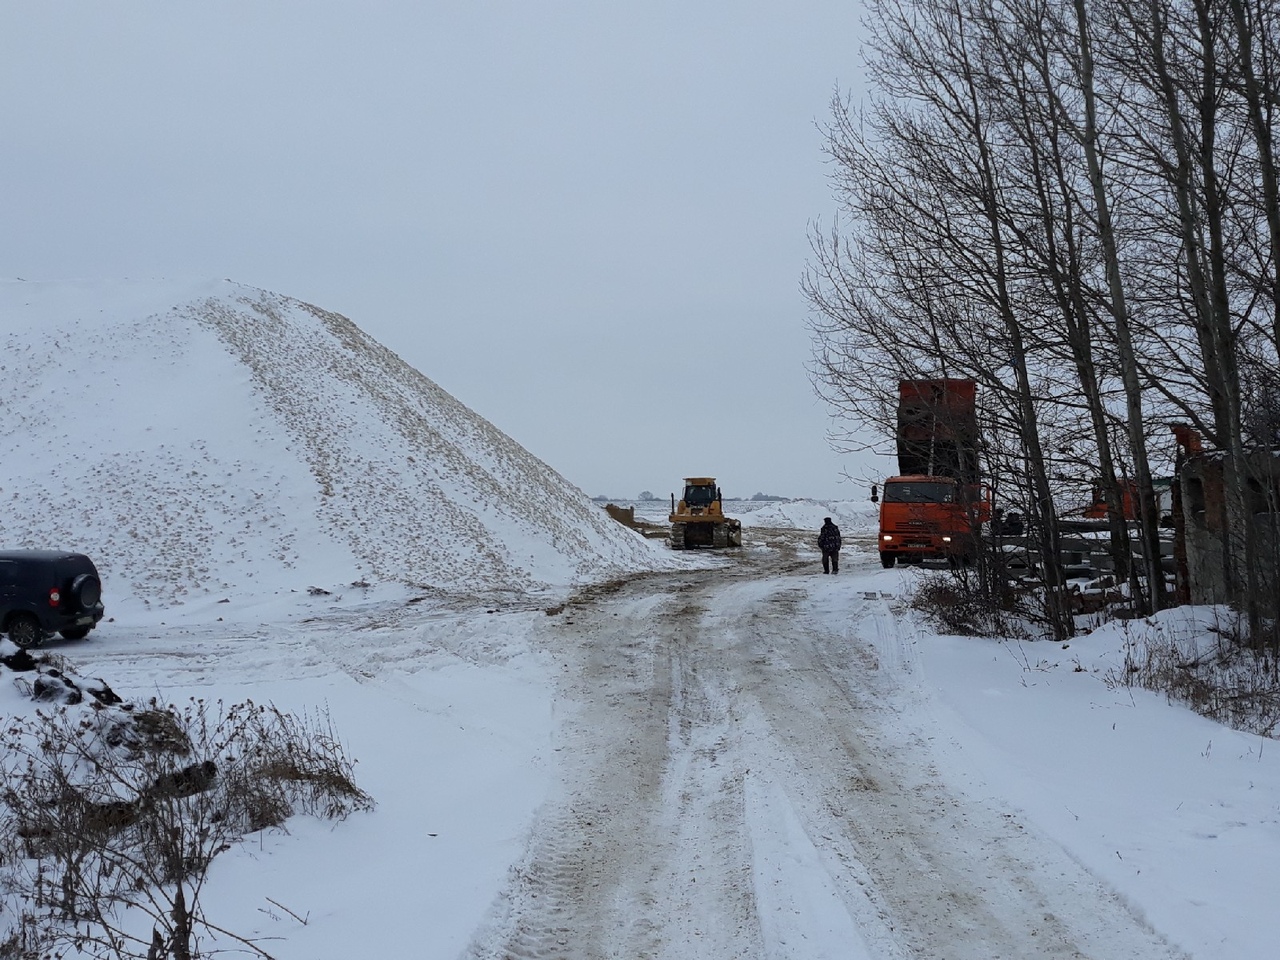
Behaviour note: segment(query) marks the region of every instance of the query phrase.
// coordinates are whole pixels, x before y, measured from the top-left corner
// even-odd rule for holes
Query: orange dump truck
[[[879,550],[882,565],[888,569],[898,562],[917,563],[926,559],[945,559],[954,564],[966,564],[977,555],[982,524],[990,520],[990,495],[979,479],[975,381],[958,379],[900,380],[897,419],[897,446],[899,475],[885,479],[880,507]]]

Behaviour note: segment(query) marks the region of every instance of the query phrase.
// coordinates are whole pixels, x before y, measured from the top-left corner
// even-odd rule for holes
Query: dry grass
[[[1162,621],[1141,620],[1125,624],[1124,659],[1122,665],[1104,676],[1113,687],[1137,687],[1165,694],[1170,701],[1184,704],[1198,713],[1236,729],[1274,738],[1280,728],[1280,661],[1273,652],[1258,652],[1242,642],[1242,625],[1228,610],[1208,630],[1192,623],[1167,624]]]
[[[250,702],[231,705],[194,699],[181,708],[152,702],[144,708],[61,709],[13,721],[0,734],[0,958],[56,957],[73,952],[96,958],[152,957],[157,937],[166,951],[157,956],[199,956],[199,937],[213,930],[236,941],[243,952],[267,957],[260,945],[214,926],[205,919],[199,898],[208,865],[218,855],[252,833],[281,825],[297,813],[336,819],[373,807],[373,800],[354,782],[353,769],[325,714],[299,716]],[[123,917],[140,911],[152,919],[152,937],[139,940]]]
[[[922,576],[906,600],[908,606],[925,616],[943,633],[966,636],[1030,638],[1033,634],[1028,625],[1032,618],[1025,608],[1027,596],[1015,593],[1007,588],[991,589],[973,570],[960,569]]]

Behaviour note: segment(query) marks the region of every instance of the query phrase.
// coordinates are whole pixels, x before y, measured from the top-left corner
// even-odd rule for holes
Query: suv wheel
[[[101,598],[101,584],[97,577],[90,574],[81,574],[73,581],[71,589],[71,596],[74,602],[83,610],[88,610],[97,604]]]
[[[8,625],[8,633],[12,642],[20,648],[27,649],[37,646],[43,640],[43,632],[36,617],[28,613],[18,613],[13,616]]]

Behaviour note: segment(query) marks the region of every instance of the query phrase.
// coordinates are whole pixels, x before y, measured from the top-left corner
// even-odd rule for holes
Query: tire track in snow
[[[1180,955],[1053,843],[1027,830],[1012,812],[991,801],[974,801],[945,782],[932,760],[944,736],[929,710],[909,639],[880,595],[848,604],[876,579],[800,577],[768,558],[747,556],[734,568],[643,578],[572,605],[543,632],[539,644],[562,668],[565,713],[558,739],[562,786],[533,826],[526,855],[466,954],[467,960],[595,960],[599,958],[811,960],[832,955],[855,960],[1042,958],[1046,960],[1172,960]]]
[[[526,859],[513,870],[510,883],[489,924],[480,932],[466,956],[480,960],[499,958],[712,958],[761,956],[761,946],[750,881],[750,847],[744,824],[743,772],[734,753],[733,713],[724,679],[703,659],[702,607],[691,591],[672,578],[658,578],[636,595],[592,609],[570,608],[547,640],[565,655],[566,690],[578,704],[564,725],[559,748],[565,787],[562,795],[548,804],[535,824]]]
[[[897,945],[869,938],[874,956],[895,955],[971,960],[996,958],[1170,958],[1182,956],[1127,910],[1120,899],[1049,841],[1028,832],[1011,812],[958,795],[941,777],[932,761],[933,739],[939,732],[922,706],[916,671],[911,669],[908,644],[883,600],[865,600],[851,613],[852,630],[833,629],[829,618],[814,618],[802,603],[794,617],[739,617],[738,636],[743,669],[756,671],[751,688],[772,738],[772,756],[762,749],[763,760],[785,784],[812,841],[862,883]],[[767,671],[758,666],[770,650],[785,651],[787,672]],[[846,903],[869,931],[858,891],[845,882]],[[888,653],[889,669],[881,669],[880,658]],[[857,582],[839,586],[855,591]]]

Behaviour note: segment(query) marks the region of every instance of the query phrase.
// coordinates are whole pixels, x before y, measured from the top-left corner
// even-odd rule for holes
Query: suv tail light
[[[56,608],[59,604],[61,598],[59,589],[55,587],[50,589],[49,594],[49,605]]]

